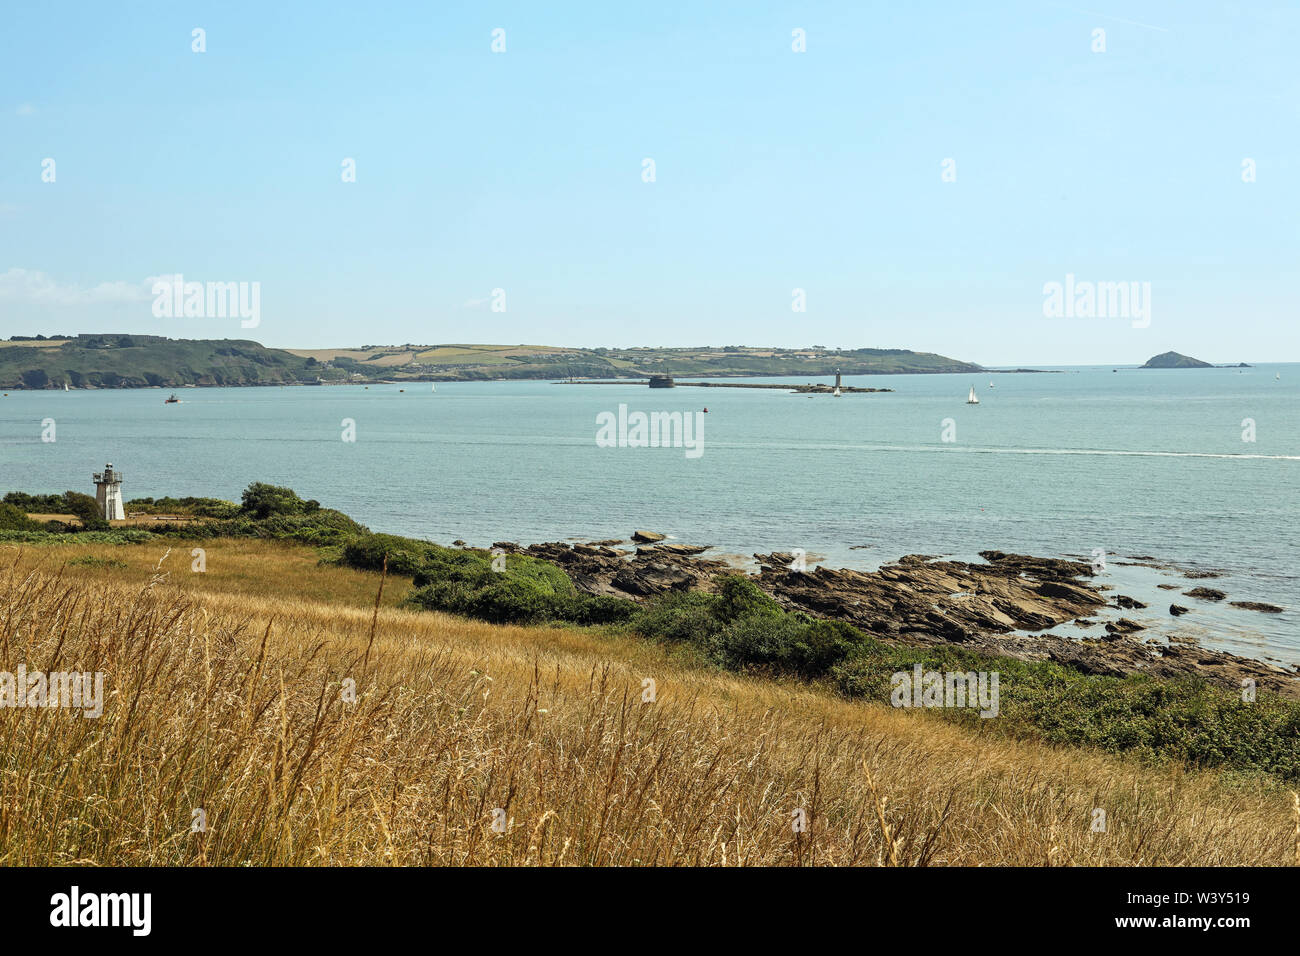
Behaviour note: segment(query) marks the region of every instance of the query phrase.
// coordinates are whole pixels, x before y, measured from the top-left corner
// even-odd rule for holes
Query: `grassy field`
[[[844,865],[1293,864],[1299,852],[1293,795],[1270,777],[1158,768],[1078,749],[992,736],[915,712],[847,700],[805,683],[740,677],[700,666],[655,643],[588,629],[497,626],[398,607],[408,583],[390,577],[377,604],[380,576],[322,563],[313,549],[274,541],[222,540],[176,544],[0,546],[0,669],[104,671],[106,703],[99,719],[53,709],[0,711],[0,861],[11,864],[374,864],[569,865],[573,864]],[[205,549],[206,572],[191,571],[196,546]],[[192,833],[193,810],[206,811],[206,830]],[[806,812],[809,830],[792,831],[795,810]],[[343,700],[344,680],[356,681],[356,703]],[[1096,809],[1106,811],[1106,832],[1093,832]],[[655,701],[642,702],[646,678],[655,681]]]

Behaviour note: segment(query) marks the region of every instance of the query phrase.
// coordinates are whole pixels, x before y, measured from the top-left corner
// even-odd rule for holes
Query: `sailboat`
[[[63,384],[63,389],[65,392],[69,391],[69,385],[66,383]]]
[[[1275,373],[1275,381],[1280,379],[1280,373]]]
[[[836,386],[833,392],[833,397],[842,397],[842,392],[839,386]]]
[[[970,389],[969,396],[967,400],[967,404],[979,404],[979,400],[976,394],[973,384]]]
[[[988,387],[991,389],[993,389],[995,387],[993,382],[991,380]]]

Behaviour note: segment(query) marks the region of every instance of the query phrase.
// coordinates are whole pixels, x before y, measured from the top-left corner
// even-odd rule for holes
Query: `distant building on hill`
[[[675,387],[675,383],[671,375],[665,374],[657,374],[649,376],[649,388],[670,388]]]
[[[125,515],[121,490],[123,475],[119,472],[114,472],[112,464],[108,463],[103,473],[95,473],[93,477],[96,487],[96,499],[100,513],[105,520],[117,520],[124,519]]]

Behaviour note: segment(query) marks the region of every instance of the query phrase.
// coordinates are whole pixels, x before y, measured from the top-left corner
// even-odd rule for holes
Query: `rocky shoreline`
[[[1087,562],[984,551],[985,565],[912,554],[872,572],[816,567],[797,571],[794,556],[786,553],[754,554],[760,570],[750,577],[783,607],[815,617],[848,622],[882,640],[916,646],[951,644],[986,653],[1028,661],[1053,661],[1090,674],[1121,676],[1142,673],[1165,679],[1194,676],[1239,692],[1245,680],[1254,680],[1258,688],[1300,700],[1300,679],[1293,673],[1260,661],[1198,646],[1195,641],[1147,637],[1144,625],[1122,617],[1105,624],[1105,636],[1075,638],[1042,632],[1061,624],[1095,625],[1091,617],[1104,609],[1145,608],[1143,603],[1124,595],[1106,596],[1110,586],[1093,583],[1093,569]],[[552,542],[523,547],[500,541],[493,548],[543,559],[565,570],[581,592],[642,601],[671,591],[712,590],[718,578],[739,573],[729,562],[701,556],[708,547],[668,543],[652,531],[634,534],[635,549],[620,548],[621,539],[579,544]],[[1213,589],[1197,588],[1185,593],[1202,600],[1222,600],[1226,595]],[[1256,602],[1231,602],[1252,610],[1273,614],[1283,609]]]

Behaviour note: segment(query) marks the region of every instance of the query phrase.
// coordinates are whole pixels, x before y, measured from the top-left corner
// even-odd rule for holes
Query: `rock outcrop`
[[[760,570],[752,579],[785,609],[850,623],[884,641],[924,647],[954,643],[986,653],[1029,661],[1053,661],[1092,674],[1122,676],[1141,672],[1164,678],[1196,676],[1236,690],[1247,677],[1264,689],[1300,699],[1300,683],[1293,675],[1268,664],[1195,646],[1194,642],[1142,637],[1147,625],[1125,618],[1104,622],[1105,633],[1083,638],[1042,632],[1066,623],[1078,628],[1093,627],[1107,606],[1142,608],[1143,603],[1119,594],[1109,602],[1087,562],[984,550],[985,565],[911,555],[871,572],[815,566],[801,572],[790,553],[755,554]],[[660,545],[639,548],[633,553],[602,546],[547,543],[522,548],[522,553],[552,562],[566,571],[581,592],[643,601],[665,593],[715,589],[721,576],[742,573],[725,561],[695,556],[698,546]],[[1183,614],[1188,609],[1172,604],[1170,614]]]
[[[1280,614],[1285,610],[1282,607],[1264,602],[1244,601],[1231,601],[1230,604],[1235,607],[1248,610],[1253,610],[1266,613]]]

